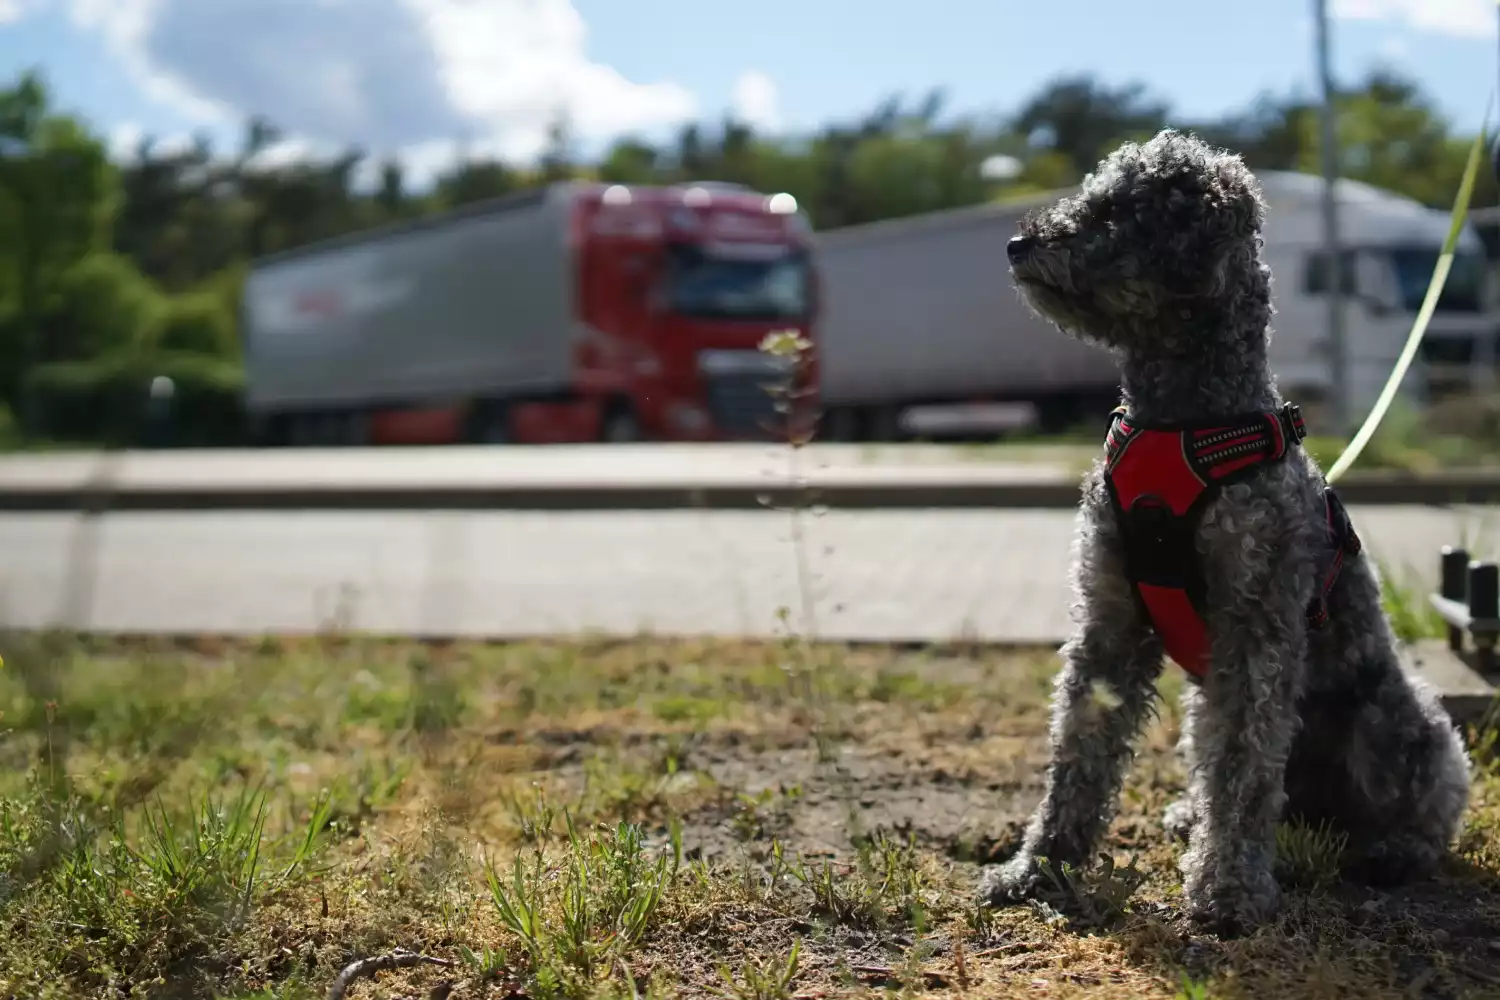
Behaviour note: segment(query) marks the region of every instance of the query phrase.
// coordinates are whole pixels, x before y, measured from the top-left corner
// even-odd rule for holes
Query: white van
[[[1356,423],[1369,411],[1395,364],[1421,306],[1449,227],[1449,213],[1358,181],[1339,179],[1335,185],[1342,264],[1345,348],[1350,420]],[[1327,400],[1331,377],[1328,324],[1329,271],[1324,250],[1322,200],[1324,181],[1320,176],[1296,172],[1258,171],[1268,208],[1265,226],[1265,259],[1272,269],[1274,308],[1270,361],[1284,395],[1312,409]],[[1471,224],[1462,229],[1451,269],[1420,350],[1399,393],[1420,406],[1445,387],[1489,388],[1495,372],[1495,338],[1500,316],[1482,242]]]

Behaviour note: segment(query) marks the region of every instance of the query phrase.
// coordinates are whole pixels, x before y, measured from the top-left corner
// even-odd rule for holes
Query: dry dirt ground
[[[1183,783],[1175,756],[1177,676],[1165,676],[1161,717],[1144,737],[1099,867],[1060,874],[1046,902],[994,912],[972,902],[978,864],[1005,856],[1041,790],[1052,652],[929,651],[654,641],[432,646],[322,638],[256,644],[96,642],[57,637],[7,644],[0,686],[0,997],[467,998],[613,996],[832,997],[898,993],[996,997],[1500,997],[1500,775],[1485,738],[1475,737],[1479,773],[1467,826],[1441,879],[1392,892],[1341,882],[1336,836],[1287,828],[1279,852],[1287,905],[1276,924],[1235,942],[1199,934],[1181,918],[1175,847],[1163,837],[1159,814]]]

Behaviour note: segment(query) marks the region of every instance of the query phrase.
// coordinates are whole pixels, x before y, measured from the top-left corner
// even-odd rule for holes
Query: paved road
[[[576,445],[544,447],[455,446],[451,447],[138,451],[123,453],[81,452],[0,456],[0,489],[72,488],[106,479],[121,488],[220,488],[251,485],[262,488],[335,484],[351,487],[375,488],[417,484],[422,486],[567,485],[609,486],[689,482],[707,486],[724,483],[779,483],[788,480],[790,450],[781,444],[705,444]],[[1067,479],[1074,482],[1092,450],[1066,446],[969,449],[931,445],[879,446],[811,444],[799,457],[800,474],[815,482],[884,482],[892,478],[947,481],[954,479],[999,484]]]
[[[15,627],[59,626],[107,631],[256,633],[307,631],[337,623],[385,633],[520,636],[596,631],[760,636],[776,633],[778,606],[800,609],[789,515],[772,511],[514,512],[317,512],[296,513],[121,513],[90,520],[67,514],[11,513],[0,517],[0,622]],[[818,632],[826,637],[901,640],[1057,641],[1067,633],[1067,558],[1072,516],[1053,510],[832,511],[804,518]],[[1440,544],[1464,540],[1486,554],[1500,508],[1453,510],[1405,507],[1355,507],[1352,514],[1373,552],[1432,581]]]

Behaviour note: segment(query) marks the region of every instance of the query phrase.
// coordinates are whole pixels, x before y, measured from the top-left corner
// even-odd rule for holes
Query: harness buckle
[[[1292,403],[1286,403],[1277,415],[1286,433],[1287,440],[1292,443],[1299,444],[1306,438],[1306,426],[1299,406]]]

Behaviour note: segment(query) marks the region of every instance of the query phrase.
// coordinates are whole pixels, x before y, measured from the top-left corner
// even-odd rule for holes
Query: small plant
[[[1309,889],[1325,888],[1338,879],[1348,839],[1347,834],[1335,830],[1326,823],[1313,826],[1296,823],[1283,823],[1278,825],[1276,833],[1276,873],[1288,885]]]
[[[765,789],[753,796],[742,792],[736,794],[736,807],[731,822],[731,827],[737,839],[744,841],[759,839],[765,833],[765,824],[760,812],[761,807],[769,803],[773,795],[771,789]]]
[[[524,799],[513,792],[504,793],[501,798],[520,833],[523,842],[538,850],[552,837],[559,814],[558,808],[548,801],[541,787],[533,785],[530,796]]]
[[[855,864],[837,866],[826,860],[810,870],[801,860],[791,867],[790,873],[812,892],[815,911],[839,923],[863,927],[881,927],[897,916],[914,925],[925,921],[925,893],[928,887],[926,878],[917,862],[914,839],[900,845],[879,833],[875,838],[857,843]]]
[[[539,848],[528,861],[518,854],[513,861],[509,886],[489,864],[485,867],[491,898],[503,926],[519,939],[535,991],[545,995],[575,987],[584,992],[596,984],[600,975],[614,968],[646,934],[666,887],[677,873],[677,855],[647,860],[639,827],[622,822],[611,831],[582,835],[569,815],[564,814],[567,842],[566,854],[555,864],[549,864]]]
[[[770,830],[783,824],[785,820],[784,808],[787,803],[798,798],[802,792],[799,785],[777,791],[768,787],[753,795],[742,792],[737,793],[735,811],[731,821],[731,827],[737,838],[743,841],[757,840],[765,837]]]
[[[1181,987],[1176,995],[1175,1000],[1211,1000],[1211,995],[1206,984],[1188,977],[1184,972],[1181,979]]]
[[[1055,917],[1065,915],[1073,921],[1089,927],[1107,926],[1123,915],[1130,898],[1145,880],[1145,874],[1139,870],[1134,859],[1125,867],[1120,869],[1108,853],[1100,853],[1098,865],[1080,869],[1065,862],[1055,867],[1046,857],[1038,859],[1039,869],[1051,883],[1061,910],[1051,908],[1050,901],[1044,901]]]
[[[740,978],[736,980],[727,965],[720,964],[717,971],[728,989],[714,991],[715,995],[733,1000],[790,1000],[792,984],[798,971],[801,943],[800,939],[794,943],[786,958],[763,963],[748,961],[742,966]]]
[[[970,900],[964,911],[964,923],[973,934],[980,940],[986,940],[992,936],[996,927],[997,917],[995,909],[982,900]]]
[[[819,763],[833,766],[838,777],[836,784],[848,807],[849,787],[843,772],[837,740],[843,728],[835,718],[836,706],[827,696],[827,680],[819,666],[810,641],[819,634],[815,596],[803,515],[810,507],[816,516],[826,512],[826,507],[814,506],[816,495],[809,489],[802,468],[802,452],[812,439],[817,422],[816,409],[817,391],[810,376],[814,369],[813,344],[792,329],[766,335],[759,350],[785,364],[785,378],[767,387],[783,420],[781,437],[788,447],[788,480],[797,497],[788,507],[797,592],[801,603],[803,629],[799,632],[791,627],[791,608],[778,609],[778,617],[786,631],[787,669],[794,690],[802,696],[813,718],[813,736]]]
[[[453,728],[459,723],[466,708],[463,689],[449,673],[433,662],[431,656],[423,649],[412,654],[408,661],[410,692],[408,724],[411,729],[421,733],[442,731]]]
[[[503,950],[495,950],[486,945],[481,946],[480,952],[476,952],[464,945],[460,945],[459,952],[462,963],[483,981],[494,979],[508,970],[510,966],[508,954]]]

